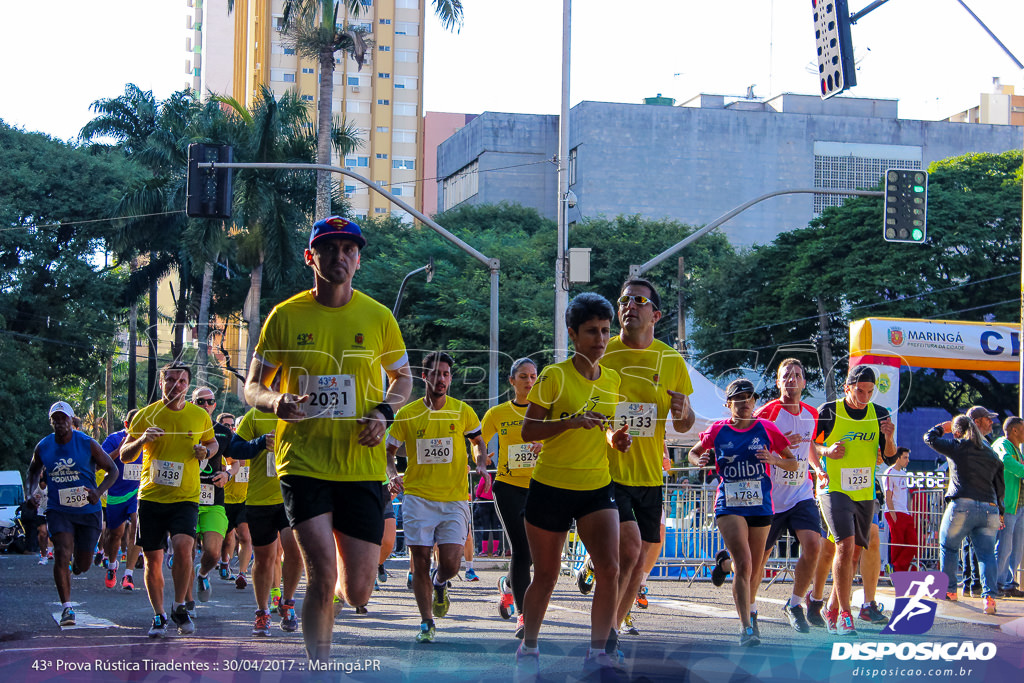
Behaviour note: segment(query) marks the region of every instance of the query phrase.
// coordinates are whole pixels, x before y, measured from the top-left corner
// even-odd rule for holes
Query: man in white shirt
[[[885,496],[885,518],[890,531],[890,562],[894,571],[908,571],[917,551],[917,530],[909,508],[909,478],[906,471],[909,461],[910,449],[901,446],[897,451],[896,462],[886,470],[883,479],[883,489]]]

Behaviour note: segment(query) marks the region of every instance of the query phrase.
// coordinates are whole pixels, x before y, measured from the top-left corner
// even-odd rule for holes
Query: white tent
[[[667,424],[666,440],[670,446],[688,446],[696,443],[700,432],[704,431],[715,421],[729,417],[729,412],[725,405],[724,389],[720,388],[688,364],[688,369],[693,391],[689,398],[697,419],[692,428],[686,432],[681,434],[673,429],[671,419]]]

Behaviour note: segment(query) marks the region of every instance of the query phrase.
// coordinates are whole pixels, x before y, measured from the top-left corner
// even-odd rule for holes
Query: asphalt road
[[[275,615],[273,636],[260,638],[250,635],[255,607],[252,592],[214,578],[212,601],[198,604],[195,635],[152,640],[146,635],[152,616],[140,575],[136,592],[103,588],[103,569],[95,568],[72,580],[72,600],[77,603],[78,627],[61,630],[55,622],[60,610],[52,580],[52,565],[41,567],[33,555],[0,555],[0,670],[14,681],[276,681],[309,680],[396,681],[511,681],[517,641],[512,638],[513,622],[499,618],[497,581],[505,569],[505,562],[478,560],[479,582],[452,581],[450,615],[438,621],[435,643],[415,643],[419,622],[411,592],[405,588],[405,560],[389,560],[390,579],[374,596],[367,615],[359,616],[347,607],[335,621],[331,672],[312,672],[305,658],[301,633],[282,633]],[[1001,600],[997,617],[984,616],[980,599],[941,604],[934,626],[923,636],[881,635],[881,627],[858,623],[859,642],[993,642],[997,654],[990,661],[903,661],[892,655],[880,660],[832,660],[834,638],[821,629],[799,635],[789,627],[780,609],[790,592],[790,584],[774,584],[758,598],[763,645],[743,650],[738,645],[739,624],[731,599],[730,583],[716,590],[709,582],[651,581],[649,609],[635,611],[640,636],[622,635],[620,647],[628,657],[623,681],[829,681],[858,679],[909,680],[930,676],[948,680],[1020,680],[1024,669],[1024,600]],[[571,577],[564,577],[557,587],[540,636],[542,680],[556,682],[580,680],[589,631],[590,598],[580,593]],[[887,609],[892,610],[892,590],[884,585],[879,591]]]

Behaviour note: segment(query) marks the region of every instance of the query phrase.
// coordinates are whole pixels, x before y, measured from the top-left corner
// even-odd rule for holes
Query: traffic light
[[[838,94],[856,84],[856,77],[847,0],[812,0],[813,13],[821,98],[826,99]]]
[[[199,168],[197,164],[210,162],[231,163],[233,158],[233,148],[228,145],[195,143],[189,145],[188,156],[186,215],[193,218],[230,219],[232,214],[232,180],[231,169],[223,169]]]
[[[919,170],[888,169],[885,175],[885,212],[883,236],[886,241],[921,244],[925,241],[927,234],[926,212],[927,208],[927,172]]]

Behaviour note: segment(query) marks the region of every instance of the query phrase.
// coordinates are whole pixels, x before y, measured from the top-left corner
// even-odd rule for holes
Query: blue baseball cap
[[[355,242],[361,250],[366,244],[366,240],[359,225],[339,216],[332,216],[314,223],[312,228],[309,241],[309,247],[312,248],[316,242],[324,238],[344,238]]]

